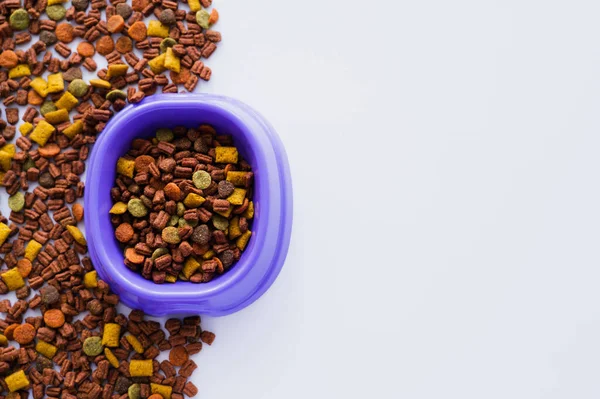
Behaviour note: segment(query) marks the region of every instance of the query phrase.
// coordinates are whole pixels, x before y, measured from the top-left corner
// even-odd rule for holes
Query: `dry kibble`
[[[34,340],[36,334],[36,330],[34,326],[28,323],[20,325],[15,328],[13,333],[13,337],[15,341],[22,345],[28,344]]]
[[[74,39],[74,30],[73,26],[69,23],[65,22],[58,25],[57,26],[55,32],[58,41],[65,43],[71,43]]]
[[[96,43],[96,49],[98,53],[102,55],[106,55],[114,51],[115,45],[114,41],[111,36],[102,36]]]
[[[96,49],[95,49],[94,45],[88,42],[82,42],[78,45],[77,50],[77,52],[83,57],[92,57],[95,53]]]
[[[60,309],[49,309],[44,314],[44,321],[47,326],[53,328],[60,328],[65,322],[65,317],[63,313]]]
[[[125,22],[122,16],[118,14],[115,14],[108,19],[107,24],[107,30],[111,33],[120,33],[123,29],[125,25]]]
[[[104,349],[101,338],[97,336],[93,336],[86,339],[83,344],[83,352],[88,356],[96,356],[102,353]]]

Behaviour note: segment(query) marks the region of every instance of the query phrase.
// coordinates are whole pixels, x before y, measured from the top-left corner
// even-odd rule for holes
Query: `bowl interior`
[[[126,281],[129,285],[150,293],[170,292],[175,297],[210,295],[241,279],[252,265],[260,252],[262,244],[258,238],[267,227],[260,217],[261,197],[267,199],[267,183],[262,181],[260,170],[266,168],[261,153],[262,149],[251,132],[236,114],[213,105],[201,103],[168,103],[159,105],[153,103],[129,110],[125,118],[114,118],[114,124],[108,126],[98,141],[92,170],[88,171],[88,178],[92,184],[86,187],[87,192],[94,201],[89,214],[93,230],[87,235],[94,233],[94,251],[99,256],[108,276],[104,277],[111,280],[121,276],[121,282]],[[136,138],[153,136],[158,128],[171,128],[177,126],[196,127],[202,124],[211,124],[219,134],[231,134],[235,145],[244,159],[251,164],[255,175],[253,200],[255,205],[255,215],[252,226],[253,234],[248,245],[241,258],[227,272],[207,283],[197,284],[181,281],[159,285],[145,279],[139,274],[130,270],[123,264],[124,256],[119,244],[114,236],[114,230],[110,222],[109,211],[112,205],[110,190],[114,184],[117,159],[128,151],[132,140]]]

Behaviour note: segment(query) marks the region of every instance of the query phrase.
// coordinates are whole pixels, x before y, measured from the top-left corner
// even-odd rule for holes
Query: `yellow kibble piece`
[[[231,219],[229,226],[229,239],[232,240],[237,238],[241,236],[243,234],[242,233],[239,226],[239,218],[240,217],[236,216]]]
[[[117,164],[117,173],[131,178],[133,177],[135,164],[134,160],[132,160],[124,158],[119,158]]]
[[[8,340],[6,336],[1,334],[0,335],[0,346],[2,346],[4,347],[8,345]]]
[[[171,397],[172,391],[172,387],[170,386],[152,383],[151,384],[151,393],[154,394],[159,394],[165,399],[170,399]]]
[[[0,166],[4,171],[8,171],[11,167],[11,162],[14,156],[4,151],[0,151]]]
[[[131,360],[130,363],[129,370],[131,377],[149,377],[153,375],[153,362],[150,358],[146,360]]]
[[[119,341],[121,325],[114,323],[108,323],[104,325],[104,330],[102,340],[102,344],[109,347],[119,347]]]
[[[229,218],[233,210],[233,206],[230,205],[226,211],[216,211],[214,212],[224,217]]]
[[[248,243],[249,240],[251,236],[251,232],[252,231],[248,230],[242,234],[237,240],[236,242],[236,246],[241,250],[243,251]]]
[[[11,291],[19,289],[26,285],[21,274],[16,267],[3,273],[1,277],[3,281],[6,285],[9,290]]]
[[[20,133],[24,136],[27,136],[33,130],[33,126],[32,124],[28,122],[24,122],[19,128]]]
[[[135,351],[140,354],[144,352],[144,348],[140,342],[135,336],[129,334],[125,336],[125,337]]]
[[[205,203],[205,198],[197,194],[193,193],[189,193],[186,197],[183,202],[186,207],[191,208],[196,208],[200,206],[204,201]]]
[[[49,138],[50,138],[55,131],[55,127],[50,124],[44,120],[43,120],[38,123],[33,131],[30,136],[31,140],[37,142],[40,146],[44,146]]]
[[[106,79],[110,79],[112,78],[126,75],[129,66],[125,64],[113,64],[115,65],[110,65],[107,72]]]
[[[42,244],[41,244],[35,240],[31,240],[27,245],[25,251],[24,257],[32,262],[34,261],[41,250],[42,248]]]
[[[67,225],[66,228],[73,237],[76,242],[81,245],[87,245],[87,242],[83,234],[79,229],[79,228],[75,226]]]
[[[182,272],[185,277],[189,279],[201,266],[201,264],[195,257],[191,256],[185,260]]]
[[[68,1],[66,0],[47,0],[47,4],[48,6],[56,4],[66,3]]]
[[[110,214],[114,214],[118,215],[123,214],[126,212],[127,212],[127,204],[126,204],[122,202],[116,202],[112,207],[109,212]]]
[[[161,23],[160,21],[156,20],[151,20],[148,24],[147,32],[147,36],[156,37],[167,38],[169,35],[169,28],[168,26]]]
[[[233,147],[215,147],[215,163],[229,163],[236,164],[238,161],[238,153],[237,148]]]
[[[174,53],[171,47],[167,48],[164,64],[164,67],[176,73],[180,73],[180,60]]]
[[[100,79],[91,79],[89,82],[91,86],[95,87],[96,88],[109,89],[111,88],[111,84],[108,81]]]
[[[69,138],[72,139],[78,134],[82,133],[83,131],[83,122],[80,120],[76,120],[75,122],[65,129],[64,129],[62,133]]]
[[[29,381],[24,371],[20,370],[6,377],[5,380],[7,386],[10,392],[14,392],[25,388],[29,386]]]
[[[20,78],[22,77],[31,75],[30,67],[26,64],[20,64],[9,70],[9,78],[12,79]]]
[[[188,0],[188,4],[189,6],[191,11],[195,13],[201,9],[201,5],[199,0]]]
[[[2,223],[0,223],[0,247],[5,242],[10,234],[11,230],[6,224]]]
[[[41,354],[50,359],[52,359],[56,353],[58,349],[57,347],[46,342],[39,340],[38,341],[35,348],[37,352]]]
[[[30,85],[34,90],[37,93],[43,98],[47,96],[48,92],[48,84],[44,79],[40,77],[35,77],[37,78],[33,79]]]
[[[247,172],[233,171],[228,171],[227,174],[226,180],[231,182],[232,183],[236,186],[243,187],[246,185],[246,180]]]
[[[47,92],[50,93],[55,93],[60,92],[64,90],[64,80],[61,72],[58,73],[49,75],[48,78],[48,85]]]
[[[16,146],[13,144],[7,144],[0,148],[0,151],[7,153],[12,156],[14,156],[16,153]]]
[[[166,275],[165,280],[167,282],[171,283],[175,283],[177,280],[177,276],[172,275],[168,274],[170,275]]]
[[[67,110],[68,109],[58,109],[58,110],[46,113],[44,117],[47,122],[53,125],[57,125],[64,122],[69,121],[69,114]]]
[[[118,368],[119,366],[119,362],[115,355],[113,353],[109,348],[104,348],[104,354],[106,358],[113,367]]]
[[[166,55],[166,53],[163,53],[148,62],[148,65],[155,74],[159,74],[165,71],[166,69],[164,66]]]
[[[60,97],[58,101],[55,102],[55,106],[59,109],[66,109],[67,111],[71,111],[74,107],[78,105],[79,102],[77,98],[67,91]]]
[[[213,258],[214,257],[216,253],[211,249],[202,255],[202,257],[204,260],[208,260]]]
[[[246,194],[246,190],[244,189],[239,188],[235,188],[234,191],[227,199],[232,205],[241,205],[245,202],[244,201]]]
[[[253,201],[250,201],[247,208],[242,214],[242,216],[249,220],[254,218],[254,206]]]
[[[84,275],[84,279],[83,282],[85,287],[89,289],[90,288],[97,288],[98,284],[97,273],[96,271],[90,271],[92,272],[88,272]]]

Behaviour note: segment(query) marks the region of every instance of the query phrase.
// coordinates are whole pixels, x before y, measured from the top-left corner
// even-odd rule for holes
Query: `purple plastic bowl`
[[[139,104],[129,106],[114,117],[99,137],[94,147],[87,169],[85,200],[85,227],[90,256],[100,277],[108,283],[126,305],[156,316],[180,313],[189,313],[219,316],[233,313],[251,304],[269,288],[282,268],[289,247],[292,219],[292,192],[290,170],[284,147],[273,129],[264,118],[247,105],[228,97],[202,94],[166,94],[148,97]],[[229,271],[207,283],[197,284],[182,281],[157,285],[125,267],[123,253],[115,237],[109,214],[112,205],[110,190],[114,183],[117,159],[128,151],[132,138],[152,136],[157,128],[180,126],[196,127],[204,123],[211,124],[221,133],[231,134],[242,156],[252,165],[255,176],[254,191],[255,216],[252,226],[253,235],[241,258]]]

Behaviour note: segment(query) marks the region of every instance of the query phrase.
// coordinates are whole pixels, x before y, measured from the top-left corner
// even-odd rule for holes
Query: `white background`
[[[225,318],[204,318],[203,325],[217,334],[216,342],[194,358],[200,367],[193,378],[203,398],[287,399],[326,398],[453,398],[468,399],[597,398],[600,394],[600,298],[599,284],[600,190],[598,186],[600,78],[599,3],[595,1],[473,0],[384,1],[326,0],[311,3],[276,0],[215,0],[223,42],[208,63],[213,69],[213,79],[200,90],[234,96],[254,106],[270,120],[286,145],[293,175],[294,215],[292,243],[286,263],[273,287],[251,307]]]

